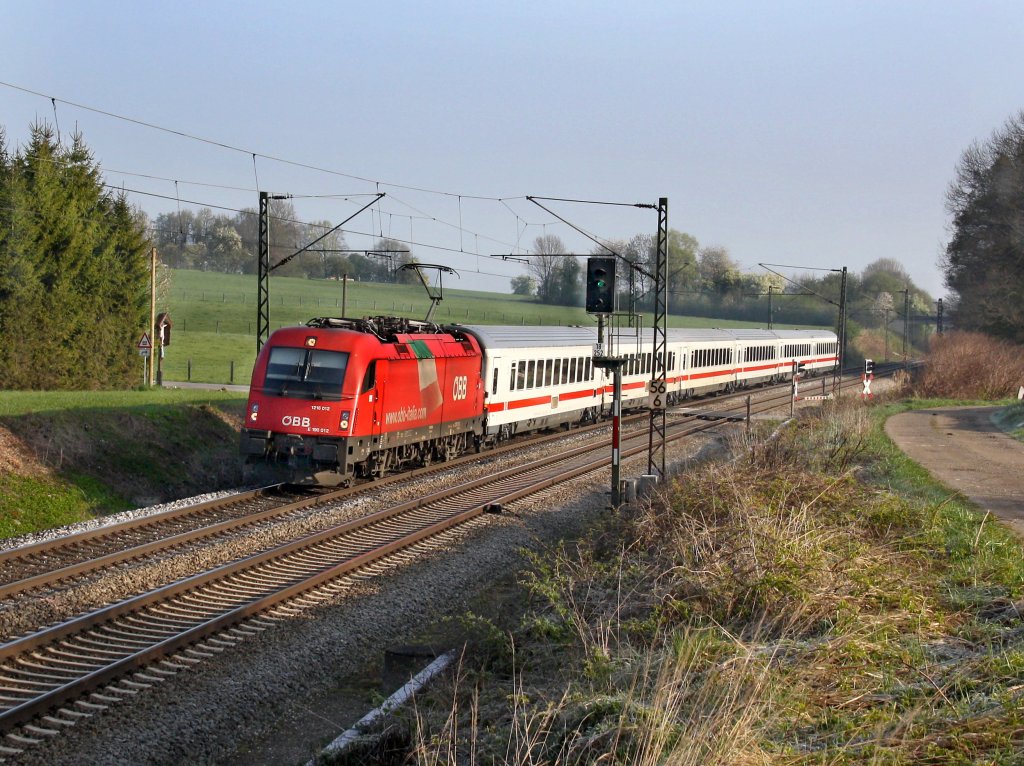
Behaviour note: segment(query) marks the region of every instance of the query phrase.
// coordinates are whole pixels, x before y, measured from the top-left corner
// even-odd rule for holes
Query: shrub
[[[914,392],[918,397],[974,399],[997,399],[1015,395],[1024,381],[1024,347],[979,333],[953,332],[934,338],[925,369],[916,382]]]

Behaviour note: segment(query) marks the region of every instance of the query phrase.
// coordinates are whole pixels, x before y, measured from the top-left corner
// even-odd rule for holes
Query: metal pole
[[[151,250],[151,274],[150,317],[149,326],[151,334],[155,334],[154,329],[156,313],[155,311],[156,293],[156,279],[157,251],[154,246]],[[148,376],[150,384],[152,384],[153,378],[153,362],[151,353],[149,358],[143,361],[147,363],[144,369],[148,368]],[[144,378],[144,385],[147,383]]]
[[[342,310],[341,314],[342,318],[346,317],[347,291],[347,283],[348,277],[346,272],[342,278],[343,283],[342,288]]]
[[[620,424],[622,379],[621,364],[614,365],[613,388],[612,451],[611,497],[612,507],[616,509],[621,505],[620,478]]]
[[[883,329],[885,348],[885,361],[889,361],[889,336],[888,329],[889,325],[888,320],[888,314],[889,308],[884,309],[884,325]]]
[[[652,391],[665,391],[668,354],[667,347],[667,320],[668,310],[667,249],[668,232],[667,215],[668,198],[660,198],[658,206],[658,222],[655,279],[652,374],[651,383]],[[660,402],[661,408],[650,408],[648,464],[648,473],[657,475],[661,482],[665,482],[666,472],[666,409],[663,397]]]
[[[841,288],[840,297],[838,337],[839,345],[839,362],[833,382],[833,388],[838,399],[841,388],[841,383],[843,371],[845,364],[847,327],[847,267],[843,266],[841,270]]]
[[[903,340],[903,362],[905,370],[908,365],[908,346],[909,324],[909,309],[910,305],[909,296],[909,288],[903,291],[905,296],[904,305],[904,317]]]
[[[768,285],[768,302],[769,306],[768,327],[769,330],[773,329],[773,285]]]
[[[256,349],[258,354],[269,335],[269,274],[270,268],[269,245],[269,192],[260,191],[259,196],[258,233],[258,288],[257,311],[257,328]]]
[[[797,364],[794,360],[792,367],[791,390],[790,415],[792,418],[795,413],[795,404],[798,393],[798,381]]]
[[[748,394],[746,398],[746,431],[749,436],[751,426],[751,395]]]

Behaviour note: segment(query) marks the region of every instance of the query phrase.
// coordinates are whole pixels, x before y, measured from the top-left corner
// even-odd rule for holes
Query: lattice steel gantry
[[[665,441],[666,437],[666,397],[668,294],[667,261],[668,225],[668,199],[661,196],[658,203],[658,221],[655,278],[652,376],[651,385],[648,463],[648,473],[659,476],[659,481],[663,482],[666,475]]]

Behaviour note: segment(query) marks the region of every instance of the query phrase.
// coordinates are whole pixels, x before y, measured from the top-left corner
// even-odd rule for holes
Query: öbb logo
[[[468,391],[468,376],[457,376],[454,378],[453,385],[452,396],[454,400],[462,400],[466,399]]]
[[[292,426],[308,428],[310,427],[310,418],[297,416],[286,415],[282,417],[282,425],[287,426]]]

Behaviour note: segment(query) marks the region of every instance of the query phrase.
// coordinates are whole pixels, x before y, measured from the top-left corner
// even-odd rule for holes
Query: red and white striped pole
[[[871,391],[871,383],[873,379],[873,374],[874,362],[870,359],[865,359],[865,368],[862,374],[862,389],[861,396],[862,400],[873,398],[873,394]]]
[[[620,364],[614,364],[613,387],[612,418],[612,458],[611,495],[613,508],[617,508],[621,505],[620,458],[620,426],[622,373]]]

